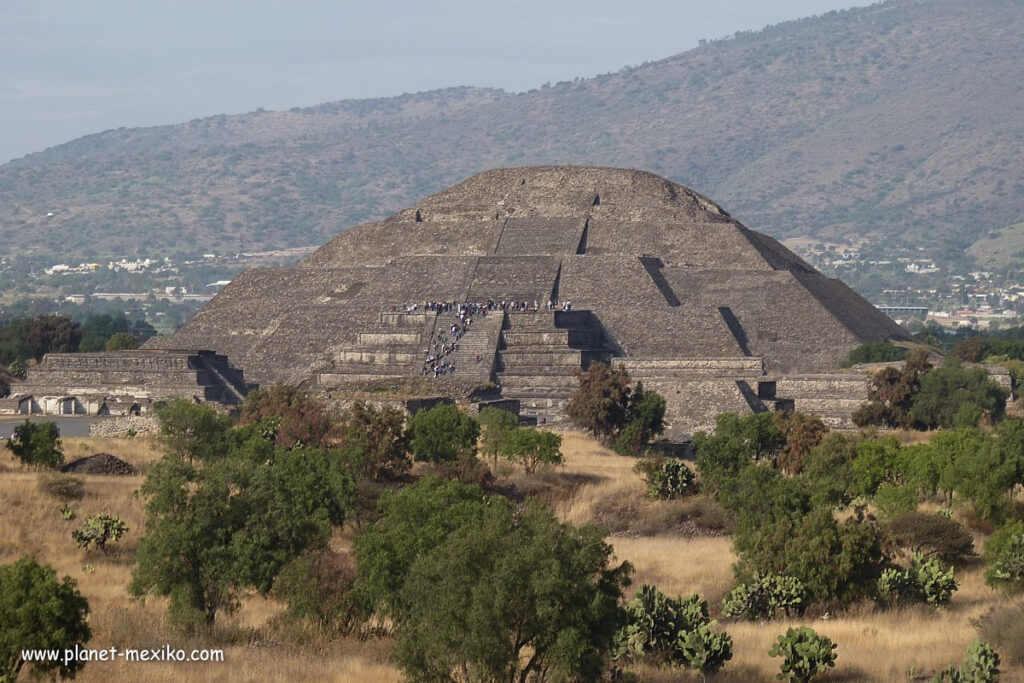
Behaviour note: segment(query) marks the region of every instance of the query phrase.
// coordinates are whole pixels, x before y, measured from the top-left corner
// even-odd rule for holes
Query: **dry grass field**
[[[144,605],[127,597],[134,550],[144,522],[142,501],[132,495],[144,477],[83,476],[85,494],[80,501],[70,501],[76,520],[64,521],[58,511],[63,503],[40,488],[41,473],[21,468],[5,450],[0,451],[0,563],[11,562],[27,552],[75,579],[91,606],[92,647],[145,648],[224,648],[225,663],[89,663],[78,677],[84,681],[135,680],[172,681],[294,681],[298,680],[395,681],[401,673],[388,662],[389,642],[375,639],[328,642],[275,629],[271,618],[281,609],[272,601],[249,596],[237,614],[222,620],[213,634],[187,639],[165,628],[162,601],[148,600]],[[671,595],[697,592],[710,602],[713,617],[719,612],[721,598],[731,586],[734,557],[722,512],[713,502],[698,496],[684,501],[654,503],[643,500],[643,490],[631,459],[620,457],[580,434],[564,433],[565,466],[528,477],[508,465],[500,468],[501,479],[523,492],[545,499],[562,519],[576,524],[597,521],[614,530],[609,538],[618,560],[627,560],[635,566],[633,590],[651,582]],[[892,681],[925,680],[950,662],[960,660],[976,631],[970,622],[1006,599],[983,584],[980,566],[971,566],[957,575],[962,584],[949,607],[941,610],[910,609],[885,612],[865,603],[847,613],[763,624],[741,623],[720,624],[734,637],[734,655],[716,681],[773,681],[778,663],[766,654],[774,639],[790,625],[803,622],[838,643],[838,665],[824,681]],[[107,451],[143,469],[160,456],[158,446],[149,439],[66,439],[66,459]],[[69,534],[82,518],[105,512],[125,518],[130,530],[108,553],[78,550]],[[636,671],[644,681],[700,680],[686,672],[642,668]],[[1004,680],[1023,680],[1024,670],[1003,665]]]

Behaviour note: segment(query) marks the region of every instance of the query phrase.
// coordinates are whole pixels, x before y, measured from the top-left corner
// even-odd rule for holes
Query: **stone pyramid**
[[[427,302],[506,302],[501,314],[477,317],[460,338],[449,379],[471,384],[498,383],[503,396],[520,400],[526,413],[554,420],[575,383],[573,372],[595,360],[622,363],[638,378],[666,393],[676,432],[708,424],[719,409],[756,410],[786,405],[778,383],[801,381],[819,401],[830,401],[829,384],[854,381],[845,375],[828,378],[845,355],[861,342],[910,339],[905,331],[839,280],[826,278],[774,239],[744,227],[712,201],[683,186],[647,172],[626,169],[550,166],[491,170],[475,176],[385,220],[345,230],[294,268],[252,269],[239,276],[171,338],[153,341],[150,347],[211,349],[227,356],[252,382],[287,382],[313,389],[357,387],[379,380],[424,376],[424,363],[453,314],[423,309]],[[447,380],[437,384],[441,393],[459,391]],[[510,309],[509,302],[527,303],[528,313]]]

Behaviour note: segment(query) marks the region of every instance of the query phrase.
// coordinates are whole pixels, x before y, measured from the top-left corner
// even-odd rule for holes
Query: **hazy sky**
[[[87,134],[114,128],[174,123],[216,114],[307,106],[340,99],[385,96],[457,85],[489,86],[519,91],[580,76],[589,77],[689,50],[702,38],[714,38],[845,7],[873,4],[863,0],[514,0],[498,3],[487,0],[416,1],[278,0],[150,2],[146,0],[0,0],[0,163]]]

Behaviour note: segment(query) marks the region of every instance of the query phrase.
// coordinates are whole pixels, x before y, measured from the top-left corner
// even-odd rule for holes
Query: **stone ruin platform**
[[[13,383],[8,412],[21,414],[78,415],[135,415],[148,413],[156,402],[182,399],[229,405],[239,405],[252,387],[245,383],[242,371],[232,366],[226,356],[209,351],[147,349],[96,353],[49,353],[39,364],[29,367],[26,380]]]
[[[437,382],[438,394],[460,393],[456,386],[497,385],[501,398],[517,402],[525,414],[548,423],[557,421],[575,385],[574,373],[596,360],[622,364],[633,376],[665,395],[673,438],[712,425],[717,412],[796,408],[819,414],[837,426],[848,423],[848,409],[866,394],[866,378],[834,370],[851,349],[866,341],[909,341],[903,329],[840,281],[827,278],[775,240],[743,226],[709,198],[651,173],[623,169],[552,166],[493,170],[479,174],[385,220],[344,231],[294,268],[253,269],[240,274],[173,337],[149,340],[146,349],[206,348],[227,357],[260,384],[282,382],[338,396],[375,383],[421,377],[437,331],[451,324],[453,316],[423,309],[427,302],[526,302],[530,313],[510,308],[474,319],[450,360],[455,369]],[[548,300],[570,310],[547,311]]]

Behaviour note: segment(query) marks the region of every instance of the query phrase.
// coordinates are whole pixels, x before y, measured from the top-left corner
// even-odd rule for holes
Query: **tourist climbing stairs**
[[[456,351],[448,356],[446,360],[456,368],[451,376],[456,379],[469,381],[482,385],[493,380],[494,363],[501,332],[504,314],[500,311],[482,315],[478,314],[472,317],[472,322],[458,341]]]

